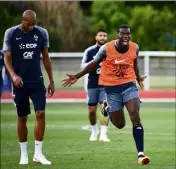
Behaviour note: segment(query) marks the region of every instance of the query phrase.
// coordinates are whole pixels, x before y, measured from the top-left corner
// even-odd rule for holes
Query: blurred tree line
[[[21,16],[24,10],[29,9],[33,9],[37,14],[37,24],[47,29],[50,37],[50,52],[81,52],[90,45],[95,44],[94,37],[96,31],[101,28],[107,30],[108,34],[109,40],[115,39],[118,26],[122,24],[127,24],[131,28],[132,40],[137,42],[140,46],[140,50],[174,50],[176,47],[176,9],[175,11],[176,2],[174,1],[142,2],[132,2],[126,1],[122,2],[110,1],[42,1],[23,1],[5,2],[0,2],[0,45],[2,46],[4,34],[5,30],[10,27],[21,23]]]

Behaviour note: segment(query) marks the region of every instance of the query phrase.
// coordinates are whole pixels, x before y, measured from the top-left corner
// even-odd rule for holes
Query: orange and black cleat
[[[147,156],[141,156],[143,157],[138,157],[138,165],[148,165],[150,162],[150,158]]]

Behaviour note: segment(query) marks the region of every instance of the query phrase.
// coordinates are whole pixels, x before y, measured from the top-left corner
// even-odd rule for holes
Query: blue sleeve
[[[94,59],[94,61],[98,62],[96,63],[101,63],[106,57],[106,48],[104,44],[103,46],[101,46],[99,50]]]
[[[43,41],[44,39],[42,46],[42,50],[46,48],[49,48],[49,38],[48,31],[45,29],[41,27],[37,26],[36,27],[41,33],[43,37]]]
[[[2,49],[4,52],[9,51],[13,50],[12,49],[11,39],[12,39],[13,30],[14,29],[10,28],[6,30],[4,37],[3,45],[3,49]]]
[[[88,53],[89,53],[87,48],[84,52],[84,54],[82,60],[81,67],[82,69],[87,66],[88,62],[89,62],[88,57]]]
[[[48,31],[45,29],[43,29],[43,39],[44,37],[43,49],[48,48],[49,48],[49,38]]]

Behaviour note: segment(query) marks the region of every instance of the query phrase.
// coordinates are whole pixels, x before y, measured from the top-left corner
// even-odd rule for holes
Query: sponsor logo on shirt
[[[32,49],[37,47],[37,43],[29,43],[25,44],[21,43],[19,46],[20,49]]]
[[[23,59],[33,59],[33,53],[35,52],[31,51],[33,52],[24,52],[23,55]]]

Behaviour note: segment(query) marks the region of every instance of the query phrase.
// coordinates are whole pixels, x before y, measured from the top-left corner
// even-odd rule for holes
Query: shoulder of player
[[[136,50],[136,54],[138,57],[139,51],[139,47],[137,43],[130,41],[130,43],[134,50],[135,48]]]
[[[97,45],[93,45],[89,47],[83,52],[87,53],[91,53],[93,51],[97,48]]]
[[[87,51],[91,51],[96,49],[97,47],[96,43],[95,45],[90,46],[85,50]]]
[[[19,25],[18,25],[11,27],[6,30],[5,33],[6,34],[10,36],[12,36],[12,35],[15,31],[16,30],[18,29]]]
[[[36,32],[39,32],[40,36],[41,36],[45,39],[48,39],[48,31],[44,28],[41,27],[37,25],[34,26],[36,27],[34,27]]]
[[[116,40],[112,40],[108,42],[103,45],[104,46],[111,45],[109,44],[113,45],[112,44],[114,45]]]
[[[42,36],[44,37],[48,35],[48,31],[44,28],[37,25],[36,24],[34,28],[41,33]]]
[[[99,52],[100,52],[103,53],[101,52],[106,52],[106,48],[107,46],[106,47],[107,43],[105,44],[100,47]],[[109,43],[109,42],[108,41],[108,43]]]
[[[100,47],[103,48],[105,50],[107,49],[105,48],[111,47],[115,45],[115,41],[117,40],[112,40],[106,43],[102,46]]]
[[[136,42],[130,41],[130,44],[137,48],[139,48],[139,46]]]

